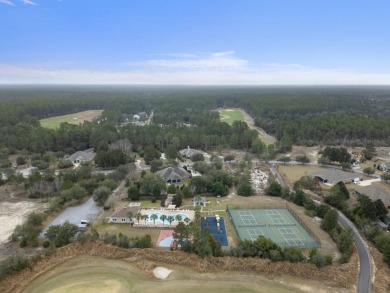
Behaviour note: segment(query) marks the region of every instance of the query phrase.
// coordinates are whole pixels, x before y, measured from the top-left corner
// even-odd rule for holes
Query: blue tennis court
[[[203,232],[205,230],[203,229],[208,229],[213,238],[219,242],[220,242],[221,246],[228,246],[227,234],[226,231],[224,219],[223,217],[219,217],[219,226],[216,217],[202,217],[201,222],[201,228]]]

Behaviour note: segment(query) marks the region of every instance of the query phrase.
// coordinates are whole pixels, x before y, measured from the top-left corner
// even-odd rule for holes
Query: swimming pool
[[[145,222],[149,223],[153,223],[155,222],[151,219],[151,215],[154,214],[156,214],[158,218],[154,221],[161,223],[162,223],[162,220],[159,218],[163,215],[169,216],[173,216],[174,217],[174,221],[176,221],[176,216],[179,215],[180,215],[182,219],[180,220],[184,221],[187,217],[188,218],[190,217],[186,214],[180,213],[174,214],[170,214],[158,212],[149,211],[151,212],[147,212],[144,214],[149,216],[148,220]],[[165,220],[165,223],[169,222],[167,221],[169,220]]]

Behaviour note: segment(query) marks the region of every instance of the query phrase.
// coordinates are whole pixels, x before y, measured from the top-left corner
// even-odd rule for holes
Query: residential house
[[[201,205],[199,206],[205,207],[207,203],[211,203],[210,202],[206,197],[195,196],[192,201],[195,208],[196,205]]]
[[[185,179],[187,179],[191,177],[190,175],[184,168],[180,167],[169,167],[155,173],[159,175],[165,180],[165,182],[174,184],[176,183],[180,183]]]
[[[361,180],[360,175],[361,174],[350,172],[346,172],[341,170],[335,169],[327,169],[314,173],[310,175],[314,178],[318,178],[321,182],[326,183],[333,185],[339,182],[350,183],[356,183],[360,181]]]
[[[85,162],[89,162],[93,160],[96,154],[97,153],[93,152],[93,149],[89,149],[82,151],[78,151],[75,153],[66,158],[66,160],[68,160],[72,162],[73,164],[77,164]]]
[[[28,178],[33,172],[38,170],[38,168],[36,167],[31,167],[23,169],[19,170],[16,170],[17,175],[18,174],[23,174],[21,175],[25,178]]]
[[[379,163],[378,168],[379,170],[387,172],[390,172],[390,162],[384,162],[380,164]]]
[[[387,226],[389,231],[390,229],[390,216],[386,216],[385,220],[384,218],[384,222]]]
[[[361,187],[357,190],[355,190],[355,194],[358,196],[364,194],[368,196],[372,201],[377,201],[375,200],[381,199],[385,206],[389,208],[390,206],[390,194],[385,190],[381,188],[375,187],[371,185],[372,186]]]
[[[115,223],[130,224],[134,223],[134,217],[141,210],[141,209],[140,205],[129,205],[131,206],[122,207],[117,209],[109,218],[108,223]],[[133,216],[133,217],[129,219],[129,217],[130,212]]]
[[[387,231],[388,229],[388,225],[387,225],[383,222],[379,220],[374,222],[375,226],[376,226],[383,230],[383,231]]]
[[[200,152],[196,150],[189,147],[189,146],[185,149],[183,149],[178,152],[184,157],[189,158],[190,158],[194,155],[199,153]]]
[[[145,112],[140,112],[133,116],[134,119],[136,119],[135,116],[137,116],[140,118],[137,118],[143,120],[148,117],[147,113]]]

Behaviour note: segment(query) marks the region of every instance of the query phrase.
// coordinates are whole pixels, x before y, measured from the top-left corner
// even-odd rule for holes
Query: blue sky
[[[0,83],[44,83],[151,84],[247,84],[256,85],[293,84],[390,84],[390,1],[328,0],[233,0],[113,0],[109,1],[73,0],[0,0]]]

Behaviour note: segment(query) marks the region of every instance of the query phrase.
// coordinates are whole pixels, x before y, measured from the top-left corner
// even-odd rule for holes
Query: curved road
[[[370,255],[367,246],[365,242],[356,228],[356,226],[342,213],[338,210],[339,217],[339,221],[341,225],[347,228],[351,228],[354,234],[354,239],[356,246],[358,250],[360,262],[359,265],[358,292],[361,293],[371,292],[371,268]]]
[[[354,234],[354,241],[358,250],[360,262],[359,265],[358,289],[358,293],[367,293],[371,292],[371,268],[370,255],[367,246],[365,242],[358,231],[355,225],[342,213],[338,210],[339,217],[339,221],[342,226],[347,228],[351,228]],[[281,186],[286,188],[288,187],[283,178],[275,167],[275,164],[283,164],[283,162],[275,161],[271,161],[269,165],[272,172]],[[318,201],[314,201],[317,205],[322,203]],[[297,163],[291,162],[290,164],[299,164]]]

